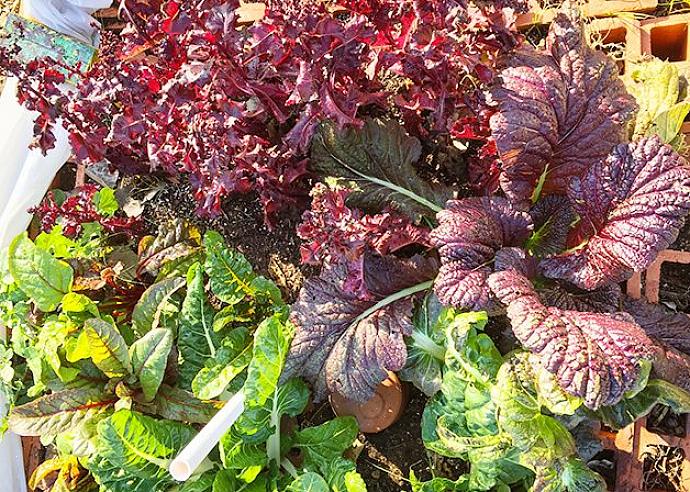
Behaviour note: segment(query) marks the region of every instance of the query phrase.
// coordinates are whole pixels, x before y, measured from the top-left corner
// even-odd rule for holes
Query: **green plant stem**
[[[409,296],[429,289],[433,286],[433,280],[424,282],[402,290],[391,295],[381,300],[358,316],[351,324],[350,326],[355,325],[372,314],[392,303]]]
[[[297,479],[299,474],[297,470],[292,463],[286,458],[281,461],[281,463],[282,467],[295,479]]]

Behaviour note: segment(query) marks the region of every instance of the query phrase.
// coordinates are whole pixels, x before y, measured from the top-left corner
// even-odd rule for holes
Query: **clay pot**
[[[373,397],[365,403],[360,403],[346,398],[339,394],[335,393],[330,396],[331,405],[336,415],[341,416],[354,416],[357,420],[361,431],[365,433],[375,433],[380,432],[394,424],[401,416],[407,404],[407,389],[394,373],[389,373],[389,377],[379,385]]]

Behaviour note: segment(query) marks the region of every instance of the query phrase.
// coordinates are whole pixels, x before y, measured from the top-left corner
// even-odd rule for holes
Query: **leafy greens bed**
[[[131,21],[116,55],[103,57],[69,101],[56,88],[61,78],[37,61],[32,67],[46,90],[39,94],[27,83],[22,94],[31,107],[55,107],[37,127],[39,146],[50,148],[50,126],[63,114],[79,161],[107,159],[124,172],[158,167],[170,174],[188,174],[204,211],[218,212],[223,194],[255,190],[270,220],[283,203],[298,203],[310,178],[324,178],[311,189],[312,203],[298,229],[303,262],[321,267],[318,275],[306,280],[294,305],[286,306],[275,283],[257,274],[243,256],[225,245],[222,235],[179,222],[162,226],[157,236],[140,237],[142,225],[120,213],[113,190],[87,187],[67,196],[50,195],[37,209],[44,231],[34,240],[20,235],[9,248],[0,287],[0,320],[12,333],[0,354],[0,386],[13,406],[6,424],[18,434],[39,437],[56,452],[31,478],[56,490],[221,492],[230,490],[359,491],[367,488],[355,465],[356,420],[345,416],[305,429],[297,425],[311,400],[322,401],[332,392],[365,403],[392,370],[429,396],[421,424],[424,446],[432,453],[466,462],[466,474],[423,481],[410,473],[413,491],[605,491],[605,480],[587,465],[601,448],[595,433],[601,423],[618,430],[650,412],[657,403],[690,413],[690,317],[625,295],[620,284],[645,268],[676,239],[690,208],[690,170],[679,131],[690,105],[679,98],[677,69],[658,60],[631,66],[623,80],[614,61],[587,45],[579,20],[562,13],[554,20],[543,48],[523,46],[510,25],[523,2],[417,2],[337,1],[343,10],[333,15],[322,3],[269,2],[265,19],[241,30],[234,2],[124,2],[123,11]],[[246,410],[188,483],[176,484],[166,470],[172,459],[230,396],[241,389],[247,398]],[[489,336],[490,321],[511,329]],[[449,178],[443,166],[466,170]],[[9,61],[16,74],[27,70]]]

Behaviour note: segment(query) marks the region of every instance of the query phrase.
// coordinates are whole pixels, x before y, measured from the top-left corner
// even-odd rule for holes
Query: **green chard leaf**
[[[252,298],[256,296],[257,290],[253,283],[256,278],[251,265],[241,253],[229,249],[220,234],[214,231],[208,231],[204,236],[203,242],[207,255],[205,266],[206,272],[210,278],[211,290],[220,300],[230,305],[235,305],[248,297]]]
[[[339,417],[318,426],[305,429],[297,432],[293,446],[301,450],[304,456],[304,465],[309,468],[323,471],[328,469],[333,460],[341,458],[344,452],[352,446],[358,434],[358,426],[354,417]]]
[[[428,183],[419,177],[413,165],[421,157],[421,145],[418,139],[407,135],[402,127],[397,122],[368,119],[362,129],[351,127],[340,130],[333,121],[324,122],[312,141],[310,162],[313,170],[325,177],[330,176],[357,182],[357,188],[348,201],[360,208],[367,210],[379,210],[389,205],[416,219],[421,215],[433,217],[453,195],[452,190],[444,185]]]
[[[45,436],[54,435],[77,427],[87,422],[101,417],[112,409],[118,398],[111,393],[106,392],[100,388],[86,387],[88,388],[71,389],[51,394],[37,399],[31,402],[14,408],[9,417],[9,426],[12,431],[22,436]]]
[[[294,333],[294,329],[291,323],[287,321],[285,313],[279,313],[263,321],[256,330],[254,337],[254,344],[253,357],[249,365],[247,379],[244,387],[246,406],[261,406],[272,396],[276,389]]]
[[[86,459],[86,466],[89,470],[96,481],[101,487],[99,492],[142,492],[165,491],[171,484],[169,477],[155,478],[145,478],[131,473],[117,465],[113,464],[100,454],[96,453]]]
[[[203,268],[198,263],[190,267],[187,278],[187,293],[183,302],[178,327],[178,347],[180,355],[180,363],[179,367],[181,387],[188,389],[192,387],[192,382],[199,372],[205,365],[207,361],[216,360],[218,350],[221,344],[221,338],[213,329],[214,311],[207,299],[204,286]]]
[[[144,479],[163,479],[173,481],[168,472],[170,462],[193,437],[196,433],[191,427],[170,421],[160,421],[129,410],[120,410],[99,423],[98,430],[99,439],[98,446],[98,453],[112,464],[119,467],[125,472]]]
[[[11,274],[18,286],[36,305],[42,312],[50,312],[55,310],[62,300],[65,294],[71,291],[73,280],[73,269],[66,263],[56,259],[49,253],[38,248],[28,237],[26,232],[14,239],[9,248],[9,269]]]
[[[468,478],[464,475],[455,481],[440,477],[436,477],[426,482],[422,482],[417,478],[412,470],[410,472],[410,480],[412,492],[468,492]]]
[[[77,345],[70,355],[70,360],[78,360],[89,357],[98,368],[107,376],[111,378],[121,378],[132,373],[132,366],[127,346],[123,337],[111,323],[97,318],[93,318],[86,321],[77,341]]]
[[[407,340],[407,346],[408,354],[406,366],[399,374],[402,380],[411,382],[428,396],[432,396],[440,389],[445,357],[445,326],[438,321],[443,308],[434,293],[428,295],[417,309],[413,319],[414,328],[411,336]]]
[[[162,382],[170,353],[173,345],[173,333],[168,329],[159,328],[151,331],[143,337],[135,342],[130,348],[130,356],[132,364],[133,372],[141,384],[144,395],[145,401],[149,402],[154,399]]]
[[[313,472],[307,472],[296,479],[291,483],[287,490],[290,492],[330,492],[330,487],[324,478],[318,474]]]
[[[260,444],[266,442],[275,431],[272,425],[271,419],[272,415],[276,415],[275,421],[285,416],[296,417],[304,411],[309,401],[309,389],[301,379],[293,378],[278,387],[275,395],[262,406],[247,408],[234,425],[233,432],[246,443],[253,444]]]
[[[132,327],[135,333],[139,338],[151,330],[160,326],[163,319],[170,310],[174,310],[174,306],[171,301],[175,293],[185,286],[185,280],[182,278],[170,278],[154,284],[143,293],[132,314]]]
[[[205,367],[198,372],[192,382],[192,391],[196,397],[205,400],[217,397],[223,393],[226,389],[248,366],[252,359],[252,349],[251,336],[246,328],[237,328],[231,332],[223,339],[220,347],[211,358],[207,360]]]

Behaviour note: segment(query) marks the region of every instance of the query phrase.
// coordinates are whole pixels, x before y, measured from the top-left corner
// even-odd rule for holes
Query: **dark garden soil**
[[[294,301],[304,278],[315,273],[312,267],[300,265],[300,240],[295,233],[295,229],[307,204],[303,206],[291,207],[281,216],[276,218],[274,227],[270,229],[265,225],[262,208],[256,197],[252,195],[232,197],[224,202],[221,215],[213,219],[207,219],[199,216],[196,212],[196,203],[189,185],[179,185],[149,180],[147,183],[139,182],[135,183],[132,195],[140,200],[150,197],[146,203],[143,215],[148,232],[155,235],[160,224],[179,218],[186,219],[203,230],[213,229],[222,234],[228,243],[242,253],[260,274],[270,277],[276,282],[290,302]]]

